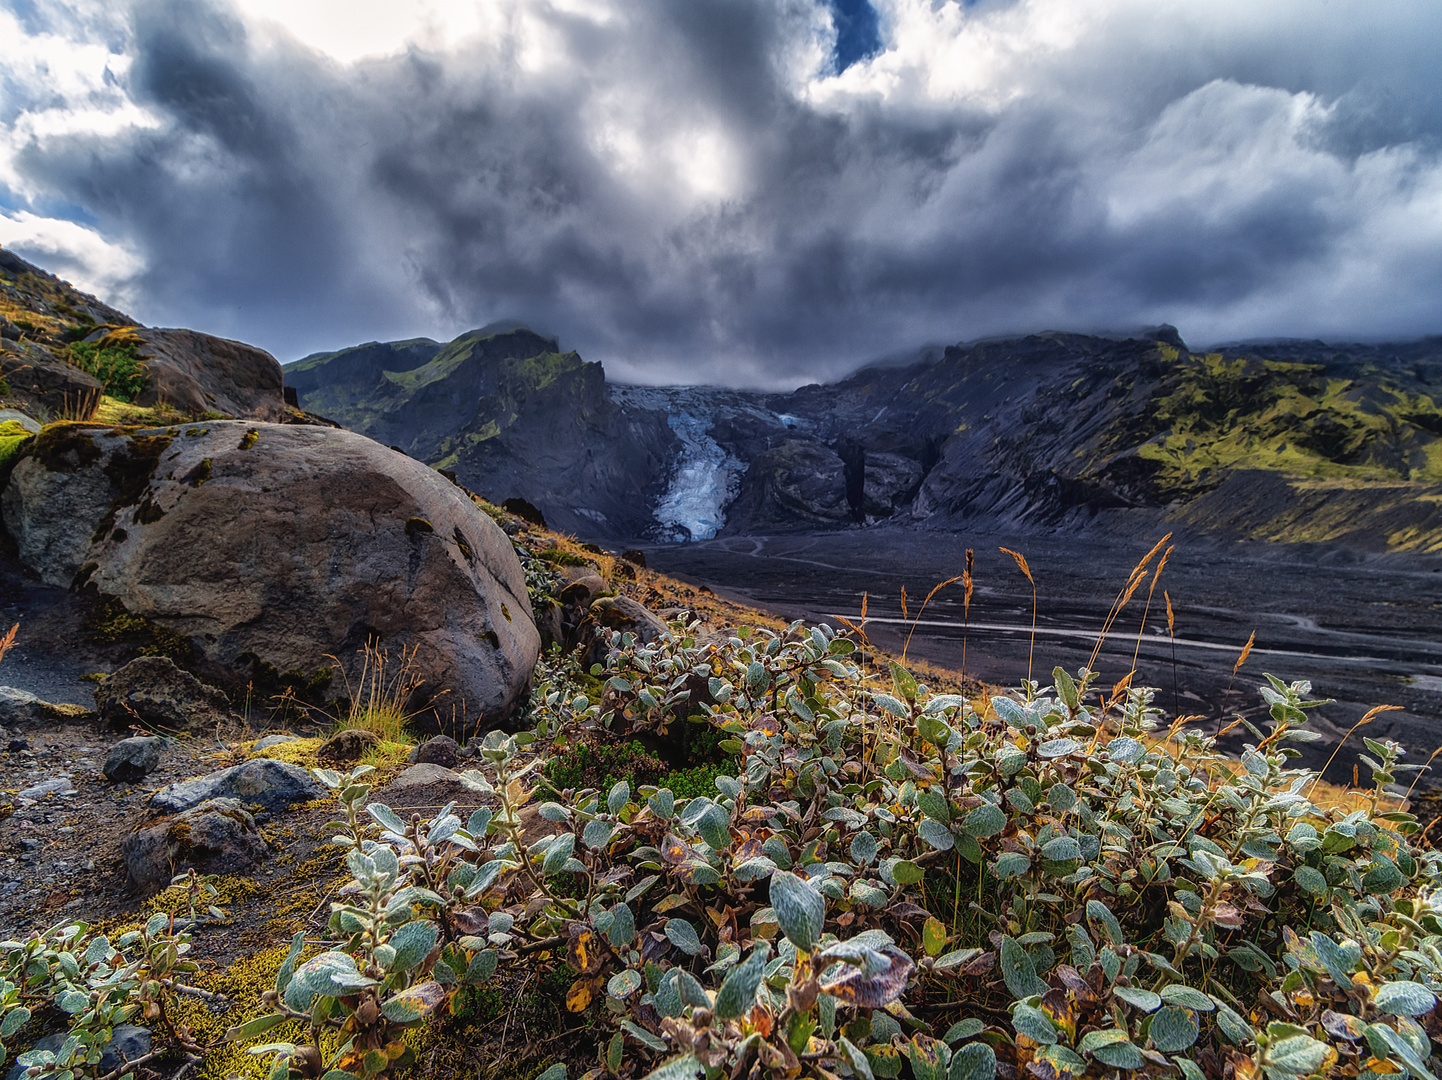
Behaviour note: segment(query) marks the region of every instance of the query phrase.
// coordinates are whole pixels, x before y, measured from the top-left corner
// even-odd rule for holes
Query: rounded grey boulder
[[[242,685],[302,685],[333,700],[361,692],[364,645],[378,645],[396,664],[403,649],[418,684],[407,711],[433,705],[432,719],[445,716],[447,728],[473,731],[504,720],[525,696],[540,648],[521,567],[508,537],[468,496],[429,467],[350,431],[227,420],[124,433],[96,426],[54,425],[24,445],[0,501],[21,562],[52,584],[78,587],[117,600],[128,610],[190,640],[204,669]],[[330,678],[337,663],[344,677]]]
[[[269,811],[277,811],[295,803],[325,797],[328,790],[299,766],[266,758],[255,759],[196,778],[172,784],[156,792],[151,799],[151,806],[162,813],[177,814],[216,798],[233,798],[246,805],[257,805]]]

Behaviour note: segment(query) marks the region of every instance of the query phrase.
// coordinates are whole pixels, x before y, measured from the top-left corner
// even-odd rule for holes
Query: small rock
[[[620,554],[620,558],[640,568],[645,568],[647,564],[645,553],[637,549],[629,549],[624,551]]]
[[[135,1060],[151,1051],[152,1045],[152,1038],[150,1030],[144,1027],[128,1024],[122,1024],[115,1027],[98,1064],[97,1072],[103,1075],[117,1069],[126,1062]]]
[[[317,756],[324,761],[339,763],[352,763],[358,761],[381,742],[379,736],[368,730],[357,728],[349,728],[338,732],[321,745],[317,752]]]
[[[65,773],[57,777],[20,790],[17,794],[18,798],[36,800],[48,795],[67,796],[76,794],[76,790],[70,778]]]
[[[95,692],[97,710],[104,722],[113,728],[125,728],[135,724],[177,731],[212,729],[229,717],[228,701],[221,691],[205,685],[164,656],[142,656],[123,666],[100,683]]]
[[[295,765],[264,758],[259,758],[197,778],[169,785],[152,795],[151,806],[164,813],[180,813],[213,798],[236,798],[248,805],[259,805],[274,812],[295,803],[325,797],[328,790],[305,770]]]
[[[33,694],[13,687],[0,686],[0,725],[23,728],[71,721],[88,715],[90,711],[81,706],[45,702]]]
[[[447,736],[438,736],[428,740],[417,747],[410,755],[411,763],[434,764],[453,770],[462,760],[461,748],[454,740]]]
[[[412,764],[381,790],[373,794],[374,799],[400,811],[414,808],[425,817],[432,817],[440,807],[450,802],[457,803],[455,812],[465,821],[471,811],[485,805],[496,806],[496,799],[462,774],[434,763]],[[401,817],[408,818],[409,813],[403,813]]]
[[[153,771],[158,765],[165,740],[155,736],[143,736],[122,739],[113,746],[107,756],[103,769],[104,775],[115,783],[134,783]]]
[[[60,1049],[66,1038],[66,1033],[54,1033],[41,1038],[29,1049],[37,1051],[47,1051],[54,1052]],[[28,1070],[27,1066],[16,1064],[5,1073],[5,1080],[23,1080]]]
[[[275,734],[266,736],[258,740],[251,749],[251,753],[258,753],[288,742],[298,741],[297,737],[287,734]]]
[[[383,790],[389,792],[436,783],[463,783],[460,775],[449,768],[432,763],[413,764],[395,777]]]
[[[9,740],[7,745],[7,749],[12,752],[27,751],[30,747],[28,740],[24,738],[18,738]]]
[[[165,888],[176,874],[193,867],[206,873],[230,873],[250,868],[265,854],[267,846],[258,829],[254,818],[234,798],[213,798],[174,816],[163,818],[140,827],[126,837],[121,847],[130,888],[149,893]]]

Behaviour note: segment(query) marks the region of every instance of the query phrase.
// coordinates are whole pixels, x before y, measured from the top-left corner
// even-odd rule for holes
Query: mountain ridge
[[[1173,326],[1159,326],[1129,336],[1051,332],[956,345],[907,365],[867,367],[835,383],[806,385],[788,393],[697,387],[636,387],[606,382],[603,368],[524,328],[464,334],[415,364],[431,342],[370,343],[285,368],[304,403],[369,434],[408,436],[403,446],[494,499],[523,496],[578,535],[606,538],[693,539],[752,531],[860,527],[886,519],[951,530],[984,519],[1013,528],[1089,527],[1120,515],[1229,535],[1421,550],[1442,548],[1442,337],[1383,345],[1277,341],[1192,353]],[[608,470],[576,471],[574,460],[607,452],[614,457]],[[1226,487],[1244,513],[1199,502]],[[426,400],[412,400],[411,384],[430,388]]]

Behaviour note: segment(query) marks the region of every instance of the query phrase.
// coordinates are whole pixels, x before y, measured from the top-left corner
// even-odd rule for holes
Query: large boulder
[[[247,344],[190,330],[128,326],[95,332],[89,339],[98,343],[130,345],[148,370],[149,383],[135,401],[141,406],[169,405],[184,414],[195,415],[213,411],[256,420],[281,421],[288,415],[283,393],[283,378],[280,364],[268,352]]]
[[[95,689],[96,711],[111,728],[122,729],[135,725],[177,732],[212,730],[230,717],[228,701],[224,693],[204,684],[166,657],[142,656],[126,664],[103,680]]]
[[[127,870],[128,886],[137,892],[152,893],[165,888],[176,874],[191,867],[209,874],[232,873],[248,869],[264,856],[267,846],[253,818],[235,798],[213,798],[178,814],[142,825],[128,835],[122,843],[122,856]]]
[[[407,711],[435,704],[432,715],[469,732],[504,719],[526,695],[540,647],[521,566],[508,537],[460,489],[421,463],[344,429],[222,421],[124,433],[88,425],[53,425],[21,448],[0,504],[21,562],[52,584],[76,586],[116,600],[128,611],[190,640],[206,674],[261,688],[298,685],[333,699],[362,691],[365,645],[377,645],[397,663],[402,649],[417,687]],[[345,678],[329,678],[337,663]]]

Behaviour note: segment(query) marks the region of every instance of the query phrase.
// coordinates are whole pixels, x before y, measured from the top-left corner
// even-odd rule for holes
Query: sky
[[[1442,4],[1429,0],[259,0],[0,0],[0,242],[152,325],[181,325],[256,343],[285,361],[358,342],[454,334],[498,320],[523,320],[628,381],[793,387],[930,345],[1046,329],[1113,330],[1172,322],[1191,345],[1272,336],[1374,341],[1442,332]]]

